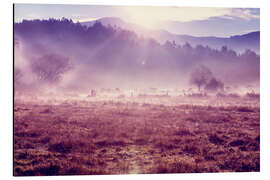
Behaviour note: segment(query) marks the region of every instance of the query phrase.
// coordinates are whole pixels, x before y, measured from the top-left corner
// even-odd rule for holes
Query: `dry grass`
[[[52,175],[99,174],[157,173],[190,173],[213,172],[247,172],[260,170],[260,115],[259,108],[245,107],[227,107],[193,106],[185,105],[173,106],[132,103],[94,102],[82,106],[79,102],[75,104],[45,105],[15,103],[14,136],[14,175],[19,176]]]

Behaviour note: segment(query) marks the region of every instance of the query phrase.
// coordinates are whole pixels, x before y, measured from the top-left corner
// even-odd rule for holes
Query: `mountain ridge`
[[[136,24],[129,23],[124,21],[120,18],[116,17],[105,17],[93,21],[81,22],[81,24],[89,27],[93,25],[97,21],[101,22],[103,25],[107,26],[109,25],[119,27],[125,29],[134,31],[138,34],[143,36],[147,36],[153,38],[157,40],[161,43],[168,41],[174,41],[178,44],[182,44],[188,43],[192,46],[202,45],[211,47],[212,48],[221,49],[224,45],[231,49],[233,49],[239,52],[243,52],[247,49],[252,50],[259,54],[260,50],[260,31],[255,31],[243,34],[236,35],[232,35],[228,37],[208,36],[196,36],[185,34],[176,34],[163,29],[148,29]]]

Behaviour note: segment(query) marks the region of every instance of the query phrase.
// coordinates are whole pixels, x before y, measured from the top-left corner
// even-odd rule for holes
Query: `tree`
[[[225,54],[226,52],[227,54],[228,50],[227,46],[222,46],[221,51],[221,52]]]
[[[201,90],[201,87],[206,85],[210,80],[213,76],[213,75],[209,68],[206,67],[202,65],[200,66],[195,69],[194,70],[191,74],[190,79],[190,84],[195,85],[197,86],[199,91]]]
[[[61,80],[63,74],[72,68],[72,65],[69,58],[67,57],[56,54],[48,54],[36,59],[34,59],[31,65],[32,70],[37,76],[38,80],[47,82],[52,83],[53,83],[57,82]]]
[[[223,91],[224,89],[224,83],[220,81],[213,77],[205,86],[205,90],[208,91],[214,92],[219,90]]]

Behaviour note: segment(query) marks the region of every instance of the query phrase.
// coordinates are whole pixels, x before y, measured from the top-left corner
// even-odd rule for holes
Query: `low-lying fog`
[[[243,98],[259,99],[260,56],[250,50],[240,54],[225,46],[218,50],[199,45],[194,48],[187,43],[183,46],[168,41],[162,45],[153,39],[136,35],[136,33],[119,28],[114,28],[97,23],[89,28],[65,19],[61,20],[41,20],[25,21],[15,24],[15,40],[14,44],[15,52],[14,75],[15,99],[44,99],[65,100],[69,99],[86,100],[134,100],[146,99],[150,102],[154,102],[158,99],[165,99],[172,102],[182,99],[206,99],[211,97],[232,99]]]

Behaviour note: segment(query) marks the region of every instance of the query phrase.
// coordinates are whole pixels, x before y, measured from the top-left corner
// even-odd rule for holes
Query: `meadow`
[[[79,100],[43,103],[36,101],[30,102],[15,100],[14,109],[14,176],[56,175],[79,175],[102,174],[187,173],[224,172],[260,172],[260,105],[254,106],[255,100],[245,103],[234,105],[222,105],[216,106],[196,104],[171,104],[161,103],[117,100],[99,100],[79,101]]]

